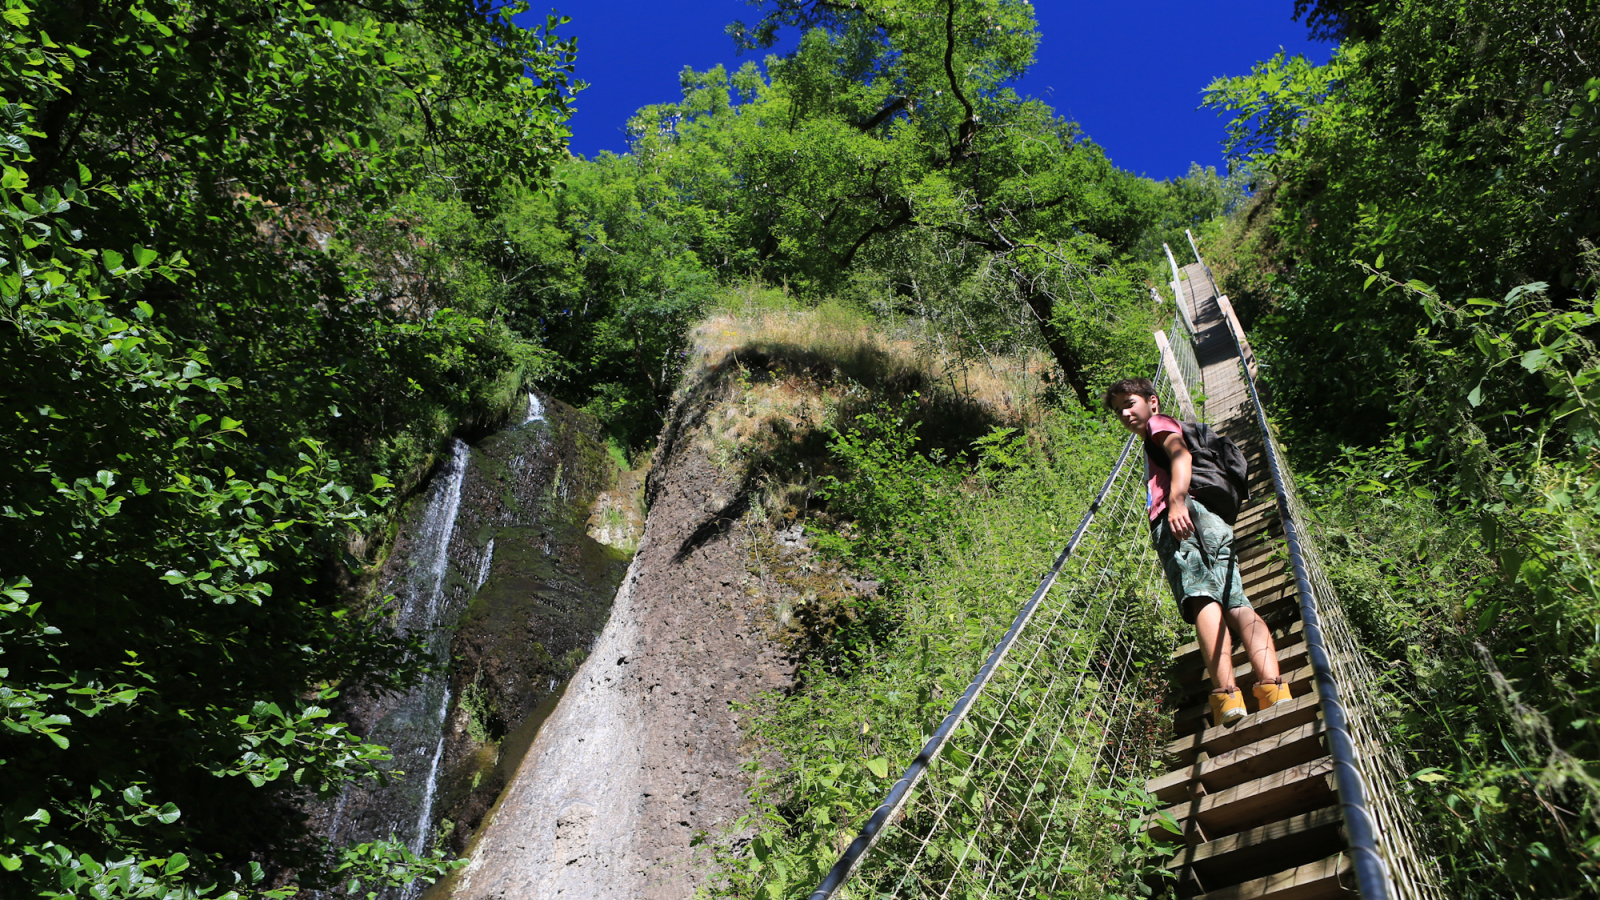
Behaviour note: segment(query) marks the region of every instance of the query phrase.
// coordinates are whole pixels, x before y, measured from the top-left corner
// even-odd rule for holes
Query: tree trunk
[[[1046,292],[1040,291],[1023,279],[1017,279],[1017,286],[1022,297],[1034,314],[1047,346],[1056,360],[1067,382],[1072,388],[1085,409],[1093,411],[1097,408],[1090,395],[1080,356],[1063,335],[1053,318],[1054,299]]]

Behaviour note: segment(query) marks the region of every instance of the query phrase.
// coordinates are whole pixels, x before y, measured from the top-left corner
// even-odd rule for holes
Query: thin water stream
[[[404,694],[354,700],[347,713],[357,731],[392,751],[391,771],[405,773],[385,786],[353,785],[327,810],[324,831],[336,847],[391,837],[422,855],[443,841],[445,850],[461,850],[554,705],[562,688],[602,627],[628,557],[589,538],[584,525],[595,497],[615,479],[594,422],[557,403],[551,408],[531,393],[522,420],[471,447],[457,439],[405,517],[393,554],[383,566],[377,590],[394,596],[394,628],[403,634],[422,635],[429,654],[452,663]],[[414,900],[418,887],[383,893],[383,900]]]

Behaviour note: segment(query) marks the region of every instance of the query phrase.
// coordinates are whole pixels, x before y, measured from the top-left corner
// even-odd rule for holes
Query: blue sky
[[[1308,41],[1304,26],[1291,20],[1293,0],[1235,0],[1207,5],[1164,0],[1093,2],[1037,0],[1041,43],[1036,64],[1018,87],[1019,93],[1043,99],[1064,116],[1077,120],[1119,167],[1160,179],[1185,174],[1191,161],[1221,166],[1223,123],[1212,110],[1197,110],[1203,88],[1216,76],[1243,74],[1281,48],[1325,63],[1333,45]],[[578,38],[577,76],[591,85],[576,98],[571,147],[583,156],[626,150],[622,127],[634,110],[646,105],[678,99],[678,74],[686,64],[702,71],[720,62],[733,70],[752,55],[740,55],[722,29],[734,19],[754,20],[757,11],[740,0],[584,0],[556,8],[573,19],[561,32]],[[793,34],[778,49],[795,44]]]

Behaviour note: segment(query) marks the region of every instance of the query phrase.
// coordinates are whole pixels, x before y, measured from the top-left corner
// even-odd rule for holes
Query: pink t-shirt
[[[1146,459],[1147,489],[1147,504],[1150,521],[1155,521],[1167,508],[1167,495],[1170,488],[1170,470],[1153,465],[1147,454]],[[1162,434],[1172,432],[1182,435],[1182,425],[1176,420],[1166,415],[1156,414],[1149,421],[1149,439],[1158,447],[1163,447]]]

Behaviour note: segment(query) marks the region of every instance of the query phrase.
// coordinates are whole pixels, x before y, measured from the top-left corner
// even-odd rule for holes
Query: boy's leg
[[[1201,652],[1214,688],[1230,690],[1236,689],[1232,655],[1232,639],[1224,620],[1222,605],[1210,598],[1191,598],[1190,602],[1199,599],[1203,605],[1196,611],[1195,622]]]
[[[1259,683],[1274,682],[1280,677],[1276,648],[1270,629],[1256,612],[1247,605],[1226,610],[1226,619],[1239,634]],[[1220,604],[1207,604],[1218,609],[1218,619],[1222,617]],[[1231,658],[1228,667],[1231,675]]]

